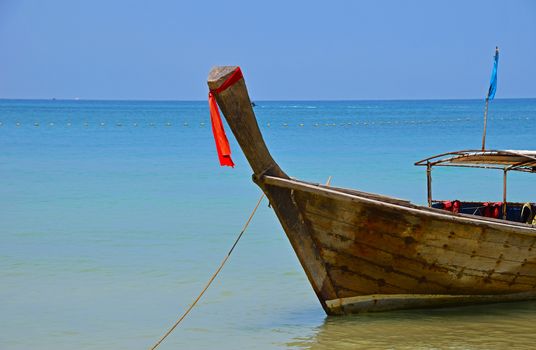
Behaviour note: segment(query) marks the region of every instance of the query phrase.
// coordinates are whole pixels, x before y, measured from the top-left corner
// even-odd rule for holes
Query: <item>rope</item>
[[[257,203],[238,236],[234,242],[231,248],[225,257],[220,264],[218,268],[211,277],[205,286],[197,297],[187,310],[186,310],[166,333],[149,349],[154,350],[167,338],[189,313],[193,309],[197,303],[201,298],[222,269],[236,246],[239,241],[246,230],[248,226],[256,212],[264,196],[264,192],[260,197]]]

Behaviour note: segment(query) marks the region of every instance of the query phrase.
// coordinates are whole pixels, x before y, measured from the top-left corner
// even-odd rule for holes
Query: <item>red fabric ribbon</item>
[[[221,166],[229,166],[234,167],[234,164],[231,158],[231,152],[228,139],[227,139],[221,118],[217,104],[214,95],[222,92],[243,78],[241,70],[238,66],[236,69],[222,85],[216,89],[210,91],[208,97],[212,128],[219,160]]]

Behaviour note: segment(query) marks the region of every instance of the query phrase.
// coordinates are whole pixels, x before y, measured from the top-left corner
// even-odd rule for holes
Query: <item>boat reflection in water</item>
[[[536,323],[536,301],[487,305],[479,305],[451,308],[416,310],[403,310],[387,313],[369,313],[344,317],[326,317],[324,324],[317,328],[313,335],[306,337],[297,337],[285,344],[286,348],[293,349],[335,350],[350,349],[512,349],[533,349],[536,345],[536,335],[534,331]]]

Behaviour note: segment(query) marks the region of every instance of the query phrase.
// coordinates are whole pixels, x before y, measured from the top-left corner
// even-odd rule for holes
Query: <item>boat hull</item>
[[[328,315],[413,308],[430,307],[532,299],[536,297],[536,234],[532,226],[458,214],[413,205],[408,202],[371,194],[347,192],[294,180],[266,177],[260,185],[270,198],[280,201],[282,193],[287,193],[290,201],[295,205],[317,255],[326,270],[324,280],[309,278]],[[283,212],[278,215],[293,246],[303,244],[303,233],[295,232]],[[310,266],[308,258],[304,259],[297,254],[307,275],[315,275],[316,266]],[[326,282],[333,288],[330,293],[323,292]]]

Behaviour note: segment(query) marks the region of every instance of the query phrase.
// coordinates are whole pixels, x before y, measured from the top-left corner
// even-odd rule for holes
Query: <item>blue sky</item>
[[[494,47],[499,44],[501,52],[497,98],[536,97],[536,2],[526,1],[283,1],[150,1],[0,0],[0,98],[54,98],[199,100],[207,98],[206,77],[212,65],[230,64],[242,66],[253,99],[389,99],[484,98],[489,83]]]

